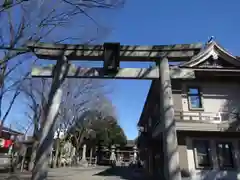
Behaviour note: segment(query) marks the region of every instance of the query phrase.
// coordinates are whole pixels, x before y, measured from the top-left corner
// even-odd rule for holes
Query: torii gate
[[[38,157],[36,159],[36,167],[38,166],[40,172],[46,168],[47,156],[44,157],[40,154],[48,150],[53,140],[53,127],[55,123],[55,116],[57,113],[61,96],[60,86],[65,78],[94,78],[129,79],[142,79],[159,80],[160,105],[161,118],[159,117],[161,123],[160,123],[163,134],[163,150],[165,159],[164,160],[164,175],[167,180],[180,180],[181,176],[179,166],[179,159],[177,149],[177,139],[175,126],[172,93],[171,84],[170,80],[179,78],[182,79],[190,79],[195,78],[194,71],[189,69],[169,68],[168,60],[173,61],[187,60],[199,52],[202,44],[185,44],[171,45],[149,46],[133,46],[127,45],[121,46],[120,43],[105,43],[102,45],[78,45],[56,44],[50,44],[29,42],[27,46],[31,49],[38,58],[42,59],[57,60],[57,64],[53,66],[33,68],[32,71],[32,77],[44,77],[53,78],[52,86],[49,99],[56,105],[50,107],[51,101],[48,107],[50,109],[46,118],[46,122],[47,126],[40,140]],[[68,62],[72,60],[79,61],[83,60],[92,61],[96,61],[103,60],[105,65],[101,68],[83,68],[73,66]],[[120,68],[120,61],[128,61],[141,62],[151,61],[156,63],[156,66],[147,68]],[[37,175],[36,169],[34,170],[32,180],[41,180],[46,178],[47,171],[41,173],[45,173],[44,178],[41,174]],[[46,163],[45,165],[41,165],[41,161]]]

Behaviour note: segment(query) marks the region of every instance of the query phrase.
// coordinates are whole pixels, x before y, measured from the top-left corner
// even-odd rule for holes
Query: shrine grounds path
[[[111,167],[90,167],[86,168],[80,167],[67,167],[63,168],[49,169],[48,180],[143,180],[145,179],[143,175],[137,171],[131,168],[123,167],[109,168]],[[17,173],[13,175],[11,175],[7,173],[0,173],[0,180],[6,180],[4,179],[11,180],[30,180],[30,173],[24,172],[26,173]],[[11,178],[7,177],[11,176]]]

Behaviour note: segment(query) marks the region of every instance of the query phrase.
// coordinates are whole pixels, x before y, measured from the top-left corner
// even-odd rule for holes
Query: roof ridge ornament
[[[215,38],[214,36],[211,36],[207,42],[207,44],[209,44],[213,42]]]
[[[210,36],[212,37],[208,38],[208,41],[202,46],[201,51],[205,51],[205,49],[206,49],[213,43],[214,43],[215,36],[214,38],[214,36]]]

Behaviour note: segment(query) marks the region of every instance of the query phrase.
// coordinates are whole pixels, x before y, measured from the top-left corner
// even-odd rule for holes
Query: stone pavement
[[[49,169],[48,180],[134,180],[132,179],[137,180],[143,179],[142,176],[135,173],[133,169],[127,168],[126,167],[120,168],[99,167],[84,168],[76,167],[67,167],[63,168]],[[16,177],[20,180],[30,180],[30,173],[20,173],[22,174],[18,174],[14,175],[15,179],[13,178],[8,180],[17,180]],[[9,174],[5,173],[0,173],[0,180],[5,180],[8,176],[9,178]]]

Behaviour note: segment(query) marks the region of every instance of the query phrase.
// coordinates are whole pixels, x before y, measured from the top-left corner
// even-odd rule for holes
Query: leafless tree
[[[29,79],[25,79],[21,85],[21,92],[23,93],[28,108],[26,112],[25,113],[33,128],[33,149],[29,166],[30,169],[32,169],[34,165],[34,161],[36,156],[36,149],[37,147],[40,134],[41,126],[41,120],[44,107],[47,101],[47,96],[48,94],[51,81],[48,79],[43,79],[45,78],[40,79],[36,79],[28,78]]]
[[[57,123],[56,130],[61,124],[61,128],[65,129],[65,130],[70,128],[74,125],[81,114],[85,112],[96,108],[101,111],[102,115],[115,113],[113,106],[110,102],[106,97],[106,93],[110,93],[112,90],[105,82],[100,80],[86,79],[66,79],[62,86],[63,94],[57,119]],[[33,137],[35,141],[33,146],[33,150],[30,165],[30,169],[32,169],[34,164],[39,137],[41,130],[42,125],[40,120],[43,118],[44,105],[45,106],[48,100],[48,95],[50,88],[51,80],[47,79],[26,79],[22,84],[21,89],[25,96],[28,108],[27,117],[32,121],[33,127]],[[56,160],[52,165],[56,166]],[[57,149],[57,155],[60,150]],[[77,122],[80,123],[80,121]],[[55,156],[58,157],[58,155]]]
[[[26,64],[26,58],[32,63],[32,58],[30,53],[27,52],[30,50],[22,48],[29,40],[55,42],[75,42],[90,43],[99,37],[103,38],[105,34],[101,34],[101,31],[106,32],[106,28],[102,27],[90,14],[97,9],[96,13],[100,9],[112,9],[121,6],[121,0],[113,0],[99,1],[91,0],[87,1],[67,0],[28,0],[12,6],[4,7],[0,15],[1,20],[0,29],[0,46],[3,51],[0,64],[1,68],[0,76],[1,78],[1,89],[5,89],[10,84],[9,81],[14,82],[18,82],[12,84],[21,84],[23,79],[20,72],[25,72],[29,70],[29,64]],[[46,142],[46,137],[52,136],[53,121],[56,117],[56,113],[59,106],[61,94],[61,89],[54,83],[52,83],[49,92],[47,102],[42,111],[43,119],[41,117],[43,125],[41,129],[41,135],[35,167],[33,171],[33,175],[32,179],[37,180],[45,179],[47,174],[47,166],[46,162],[50,148],[50,143]],[[91,21],[91,27],[86,27],[88,23],[87,18]],[[17,93],[16,97],[10,98],[14,102],[19,93]],[[65,80],[62,77],[60,81]],[[95,28],[95,32],[91,31]]]
[[[91,131],[87,128],[90,121],[84,121],[84,118],[79,118],[85,113],[91,111],[98,111],[102,116],[108,114],[112,115],[115,111],[111,103],[106,97],[106,93],[110,92],[109,88],[103,81],[90,79],[67,79],[63,86],[63,97],[58,118],[58,124],[61,124],[61,127],[67,131],[72,128],[75,127],[76,134],[72,134],[75,141],[79,147],[77,148],[78,150],[82,142],[82,138]],[[58,145],[56,151],[56,155],[58,158]],[[54,166],[57,164],[54,162]],[[76,125],[77,122],[77,127]]]
[[[24,48],[26,44],[29,40],[55,42],[74,42],[89,43],[101,37],[102,39],[108,33],[108,29],[98,23],[93,13],[101,9],[114,9],[122,6],[124,0],[111,0],[101,1],[89,0],[85,1],[71,0],[5,0],[0,3],[0,72],[0,108],[1,128],[8,116],[13,105],[20,93],[19,87],[29,70],[29,68],[33,62],[32,54],[28,51],[30,50]],[[88,32],[95,28],[95,32]],[[3,110],[3,106],[8,107]]]
[[[88,79],[67,79],[64,83],[62,87],[63,91],[63,96],[59,114],[60,114],[58,122],[62,124],[65,129],[69,128],[71,126],[76,122],[72,120],[74,118],[72,117],[77,117],[82,113],[86,111],[92,110],[94,108],[98,108],[99,111],[106,112],[106,111],[110,112],[111,111],[113,106],[112,105],[106,97],[105,95],[112,92],[112,91],[111,87],[107,85],[104,81],[100,80]]]

